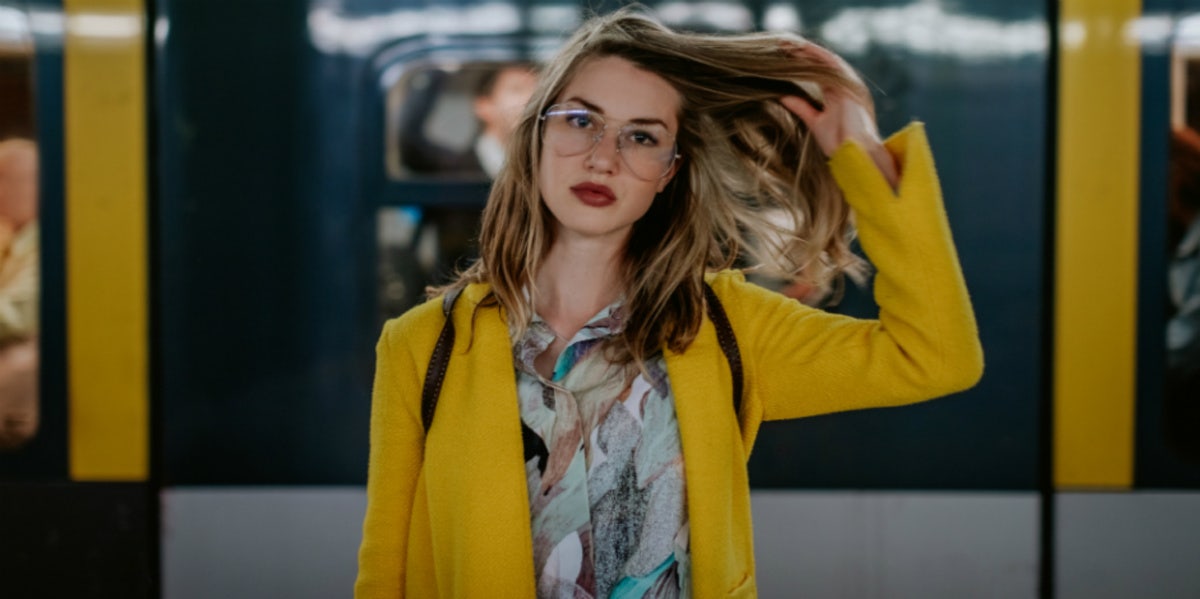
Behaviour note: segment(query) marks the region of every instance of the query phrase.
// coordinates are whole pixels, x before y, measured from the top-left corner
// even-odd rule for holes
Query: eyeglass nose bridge
[[[592,137],[592,147],[588,150],[589,154],[594,154],[603,142],[608,129],[608,123],[603,120],[603,118],[599,118],[601,126],[597,132]],[[623,161],[626,156],[622,153],[623,147],[623,132],[632,125],[627,124],[618,129],[615,134],[615,146],[617,153],[621,155]]]
[[[593,142],[589,152],[594,152],[600,145],[603,141],[608,129],[608,123],[601,118],[599,118],[601,126],[597,132],[592,137]],[[617,151],[620,152],[622,146],[621,141],[620,128],[617,133],[616,144]]]
[[[585,152],[589,159],[594,160],[597,154],[600,149],[608,129],[608,123],[601,120],[601,125],[596,133],[591,136],[592,142],[591,147]],[[624,165],[628,166],[628,161],[622,150],[621,132],[625,129],[623,127],[617,130],[616,137],[614,143],[616,154],[612,159],[620,162]]]

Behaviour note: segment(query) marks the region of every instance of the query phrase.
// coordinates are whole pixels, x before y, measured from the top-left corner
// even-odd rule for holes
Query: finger
[[[803,95],[793,96],[798,98],[810,107],[815,109],[817,115],[822,116],[826,120],[839,120],[848,108],[848,104],[852,103],[853,99],[837,88],[821,88],[822,95],[821,100],[816,101]],[[797,104],[797,108],[803,108]]]
[[[795,114],[811,127],[814,121],[822,115],[822,111],[817,108],[805,98],[798,96],[790,95],[781,97],[779,101],[788,110]]]

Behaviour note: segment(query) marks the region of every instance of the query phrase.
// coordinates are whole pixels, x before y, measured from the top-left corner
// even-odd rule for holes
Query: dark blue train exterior
[[[502,53],[514,58],[537,58],[537,43],[551,44],[569,32],[539,25],[536,16],[550,10],[583,16],[587,6],[543,3],[253,2],[237,4],[172,0],[159,3],[157,19],[169,24],[169,33],[157,49],[154,75],[157,193],[155,276],[157,399],[162,407],[163,473],[165,484],[355,484],[364,482],[373,343],[380,326],[376,304],[376,213],[382,205],[434,206],[451,203],[481,206],[487,189],[479,184],[389,179],[385,166],[384,76],[389,68],[437,56]],[[949,49],[924,52],[896,43],[844,48],[824,36],[832,19],[847,17],[841,2],[796,2],[802,33],[842,50],[875,87],[882,130],[894,131],[913,118],[927,121],[956,238],[978,315],[987,354],[987,374],[979,387],[962,395],[902,410],[870,411],[768,425],[751,462],[754,484],[775,487],[945,488],[1030,489],[1037,485],[1044,344],[1047,65],[1047,48],[964,56]],[[946,10],[958,17],[1000,24],[1046,22],[1041,2],[993,2]],[[770,6],[761,2],[728,7],[751,27],[762,27]],[[842,309],[870,315],[869,293],[852,292]],[[890,2],[860,4],[863,11],[905,8]],[[398,37],[377,34],[382,24],[411,34]],[[684,16],[703,25],[703,13]]]

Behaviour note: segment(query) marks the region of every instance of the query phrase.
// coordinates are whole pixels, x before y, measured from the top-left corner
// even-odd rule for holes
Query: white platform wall
[[[1025,598],[1036,597],[1038,538],[1036,493],[940,493],[790,492],[757,492],[753,496],[760,596],[767,598],[813,597],[818,598],[986,597]],[[282,488],[183,488],[164,491],[163,550],[164,594],[165,599],[256,598],[276,597],[326,599],[351,596],[365,500],[362,488]]]
[[[1057,599],[1200,598],[1200,493],[1092,493],[1060,494],[1057,498]]]

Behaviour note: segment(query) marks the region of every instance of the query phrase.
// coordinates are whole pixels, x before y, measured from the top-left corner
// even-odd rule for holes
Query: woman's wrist
[[[890,152],[884,144],[877,142],[872,145],[868,150],[868,154],[894,191],[898,188],[899,180],[899,172],[898,161],[894,155]]]

